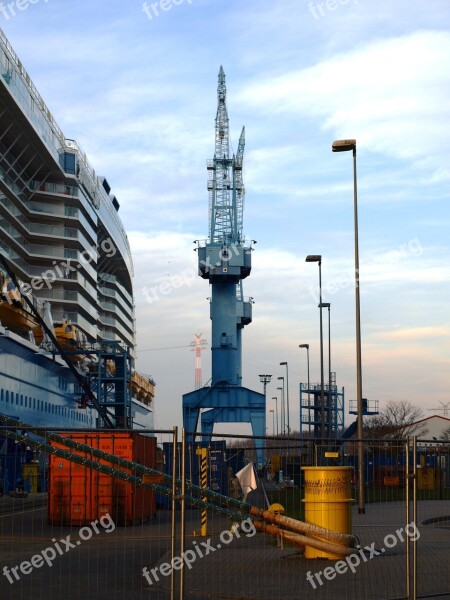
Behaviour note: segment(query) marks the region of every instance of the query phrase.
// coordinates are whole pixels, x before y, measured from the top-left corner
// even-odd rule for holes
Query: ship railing
[[[119,234],[123,240],[129,262],[131,273],[133,273],[133,265],[131,252],[126,234],[121,221],[112,205],[111,199],[104,189],[89,162],[86,155],[75,140],[67,139],[57,123],[8,40],[4,33],[0,28],[0,46],[3,50],[7,60],[15,69],[32,99],[43,117],[49,131],[43,131],[44,140],[55,156],[59,156],[61,150],[68,149],[75,150],[82,166],[86,173],[88,181],[87,190],[92,196],[93,204],[98,207],[95,197],[98,193],[111,217],[115,221]],[[25,98],[21,96],[19,103],[29,116],[30,120],[36,119]],[[49,134],[53,139],[47,140]]]
[[[115,286],[118,290],[130,304],[133,307],[133,297],[120,282],[116,276],[103,273],[99,273],[98,278],[99,282],[110,283]],[[103,286],[99,285],[101,292],[106,289],[110,289]],[[113,297],[117,297],[115,292]],[[107,295],[112,295],[110,294],[104,294]]]
[[[103,202],[101,206],[104,206],[116,225],[119,233],[123,240],[130,264],[132,274],[133,272],[133,265],[131,252],[127,236],[122,223],[118,214],[112,203],[111,197],[106,191],[88,160],[86,154],[75,140],[66,138],[65,143],[66,148],[75,151],[80,162],[81,170],[85,170],[85,175],[89,178],[89,183],[86,187],[88,192],[92,195],[92,199],[97,209],[101,208],[98,202],[95,198],[98,194]]]
[[[5,195],[0,193],[0,202],[8,211],[12,215],[20,218],[21,223],[30,233],[34,233],[48,235],[52,235],[62,237],[79,238],[80,232],[75,228],[45,224],[31,222],[28,218],[24,216],[23,212],[8,199]]]
[[[52,182],[44,182],[36,180],[30,180],[28,187],[29,187],[30,191],[48,192],[54,194],[59,194],[71,196],[78,196],[78,188],[74,186],[70,186],[56,183]]]
[[[11,45],[3,31],[0,28],[0,45],[5,55],[7,62],[15,69],[34,104],[39,110],[49,131],[43,131],[44,141],[56,157],[57,153],[58,143],[63,143],[64,139],[64,135],[41,96]],[[15,97],[20,93],[19,103],[26,112],[30,120],[36,122],[38,118],[24,95],[16,88],[15,90]],[[49,133],[52,138],[50,142],[47,138]]]
[[[54,205],[47,203],[24,200],[24,203],[30,211],[42,213],[45,213],[62,216],[77,218],[79,217],[79,211],[76,207],[68,206],[60,206]]]
[[[108,317],[104,313],[100,312],[98,314],[98,321],[103,324],[113,327],[122,334],[123,337],[128,338],[132,338],[132,327],[130,322],[130,329],[128,330],[119,322],[117,318]]]

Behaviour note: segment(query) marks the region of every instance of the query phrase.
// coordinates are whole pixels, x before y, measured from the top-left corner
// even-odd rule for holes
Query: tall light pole
[[[320,306],[322,308],[328,308],[328,382],[329,380],[328,389],[328,426],[331,435],[332,415],[333,417],[332,404],[332,399],[331,376],[331,333],[330,316],[330,312],[331,304],[322,302]]]
[[[272,409],[268,412],[272,413],[273,429],[272,434],[274,437],[275,433],[275,427],[274,410]]]
[[[283,435],[283,388],[277,388],[277,389],[280,393],[280,435]]]
[[[357,423],[358,449],[358,473],[359,495],[359,514],[365,514],[364,493],[364,476],[363,453],[363,445],[362,441],[363,433],[362,381],[361,341],[360,318],[360,298],[359,275],[359,252],[358,229],[357,190],[356,147],[356,139],[348,139],[346,140],[337,140],[332,143],[332,152],[352,151],[353,157],[354,221],[354,242],[355,264],[355,288],[356,320],[356,351],[357,373]]]
[[[272,375],[262,374],[259,375],[260,380],[261,384],[262,382],[264,386],[264,392],[265,402],[266,400],[266,390],[267,382],[268,384],[271,380]]]
[[[322,310],[321,306],[322,302],[321,268],[322,256],[320,255],[308,255],[305,260],[307,262],[317,262],[319,267],[319,296],[320,318],[320,353],[321,375],[321,382],[320,405],[320,437],[323,441],[324,435],[324,427],[325,423],[324,414],[324,378],[323,355],[323,333]]]
[[[281,435],[285,435],[286,423],[286,415],[284,411],[284,377],[279,377],[276,379],[282,379],[283,381],[283,387],[279,388],[276,389],[281,390]]]
[[[309,348],[310,348],[309,344],[304,343],[306,344],[301,344],[300,343],[299,348],[308,350],[307,351],[307,374],[308,396],[308,422],[309,428],[308,432],[310,435],[311,431],[310,408],[310,373],[309,352]],[[302,424],[300,424],[301,428]]]
[[[310,383],[310,378],[309,359],[309,344],[301,344],[300,343],[299,348],[306,349],[307,351],[307,379],[308,389],[309,391]],[[309,397],[309,392],[308,395]]]
[[[288,362],[284,361],[286,362],[280,362],[280,366],[286,366],[286,396],[287,416],[287,429],[288,437],[290,434],[290,419],[289,415],[290,411],[289,406],[289,391],[288,370]]]
[[[276,417],[276,433],[277,437],[279,435],[278,424],[278,398],[276,397],[272,397],[272,400],[275,400],[275,407]]]

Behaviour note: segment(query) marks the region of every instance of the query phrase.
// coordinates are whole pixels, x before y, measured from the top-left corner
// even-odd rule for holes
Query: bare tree
[[[413,405],[410,401],[405,400],[388,402],[386,406],[379,414],[372,417],[365,422],[364,429],[364,436],[370,439],[405,439],[409,436],[415,435],[420,437],[426,434],[427,430],[423,423],[416,422],[423,418],[424,414],[422,409]]]
[[[448,426],[442,433],[439,439],[450,442],[450,426]]]

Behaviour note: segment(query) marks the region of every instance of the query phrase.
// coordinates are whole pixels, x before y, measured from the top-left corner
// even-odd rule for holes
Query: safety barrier
[[[17,597],[45,598],[59,598],[64,573],[70,582],[67,598],[147,597],[150,590],[155,597],[194,598],[237,596],[255,599],[286,598],[316,598],[322,593],[331,597],[361,598],[361,588],[376,600],[450,594],[448,567],[450,556],[450,444],[444,441],[364,440],[365,514],[358,514],[357,442],[353,440],[341,445],[272,437],[265,438],[265,463],[257,466],[253,436],[219,435],[204,443],[199,438],[190,446],[177,430],[154,432],[158,439],[157,455],[151,467],[129,460],[131,455],[118,456],[78,442],[60,432],[31,428],[17,421],[4,419],[0,436],[18,450],[17,472],[25,483],[14,498],[0,497],[0,595],[7,600]],[[55,470],[64,460],[102,475],[91,481],[102,486],[105,477],[156,493],[157,511],[153,520],[124,529],[117,526],[114,532],[105,515],[75,527],[48,523],[42,493],[33,493],[47,484],[46,466],[51,455]],[[255,468],[248,470],[247,488],[243,490],[236,476],[253,462]],[[38,568],[40,543],[45,556],[56,558]],[[12,468],[13,462],[5,463],[0,453],[0,466]],[[27,488],[28,499],[18,497]],[[80,554],[68,559],[66,551]],[[120,574],[113,565],[123,564]]]

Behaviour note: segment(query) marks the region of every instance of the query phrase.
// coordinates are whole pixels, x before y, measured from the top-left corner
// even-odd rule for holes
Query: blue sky
[[[291,424],[298,423],[298,381],[306,381],[306,356],[299,343],[311,344],[311,379],[319,380],[319,313],[315,299],[318,282],[317,266],[304,263],[306,254],[323,254],[323,300],[331,303],[332,367],[348,401],[356,396],[353,264],[353,198],[351,153],[331,154],[333,139],[357,138],[363,369],[363,395],[384,405],[389,400],[409,400],[427,410],[449,401],[450,171],[448,153],[450,105],[450,8],[447,0],[330,0],[323,2],[300,0],[183,0],[159,2],[150,20],[139,1],[39,0],[14,13],[0,12],[0,24],[66,136],[78,140],[98,173],[106,176],[119,200],[134,257],[138,353],[138,368],[156,378],[156,425],[166,428],[181,424],[181,396],[194,388],[194,356],[188,347],[196,331],[210,340],[208,284],[195,276],[196,262],[192,241],[208,236],[206,162],[213,154],[217,75],[221,64],[226,72],[232,145],[236,150],[241,126],[246,125],[244,232],[257,241],[252,274],[244,283],[245,294],[254,297],[253,323],[244,330],[244,385],[262,391],[258,373],[271,373],[276,381],[268,386],[269,409],[282,371],[279,361],[289,362]],[[203,382],[210,378],[210,350],[203,352]]]

